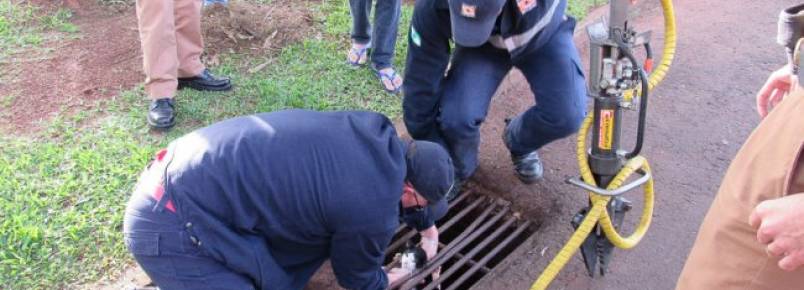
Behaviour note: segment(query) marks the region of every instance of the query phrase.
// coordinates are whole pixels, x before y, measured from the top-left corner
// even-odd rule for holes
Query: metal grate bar
[[[405,290],[415,287],[434,272],[441,266],[462,249],[468,245],[483,233],[490,227],[496,223],[507,214],[510,209],[509,207],[505,207],[481,226],[480,229],[475,230],[476,227],[469,227],[461,233],[461,235],[450,243],[445,250],[441,252],[420,271],[404,284],[400,289]],[[476,220],[477,221],[485,220],[485,214],[484,217]],[[496,205],[487,209],[488,210],[496,208]]]
[[[491,271],[489,268],[484,266],[485,267],[481,267],[479,270],[485,274]],[[466,256],[460,253],[456,253],[455,256],[455,257],[459,259],[462,259]],[[468,262],[470,265],[474,265],[478,262],[474,259],[469,259]],[[446,246],[445,244],[441,243],[439,243],[439,247],[441,248],[445,248]]]
[[[508,236],[504,241],[499,244],[489,253],[474,266],[467,271],[448,287],[446,290],[454,290],[461,285],[478,270],[481,266],[486,264],[490,259],[494,257],[504,248],[512,241],[518,236],[530,225],[530,221],[526,221],[518,227],[515,232]]]
[[[422,268],[390,285],[389,290],[432,290],[436,289],[459,290],[469,289],[486,275],[493,272],[495,267],[532,234],[531,222],[521,218],[519,213],[513,212],[510,202],[475,192],[468,191],[449,204],[448,216],[438,224],[440,234],[439,252]],[[386,252],[389,262],[385,267],[390,268],[399,266],[399,255],[395,255],[409,241],[415,238],[417,231],[405,226],[398,228],[393,241]],[[430,279],[437,270],[441,272],[437,279]]]
[[[479,244],[474,247],[470,252],[465,255],[457,262],[451,266],[448,270],[441,274],[439,278],[433,281],[422,290],[431,290],[438,286],[441,282],[446,280],[448,278],[458,270],[466,263],[469,261],[475,262],[470,259],[473,257],[481,250],[498,237],[502,232],[510,227],[517,219],[517,218],[511,215],[504,224],[496,229],[493,233],[489,235]]]
[[[481,197],[476,200],[470,205],[463,209],[459,213],[444,224],[438,227],[439,232],[444,232],[450,228],[454,224],[486,200],[486,197]],[[396,252],[400,246],[404,245],[407,241],[414,237],[418,233],[414,230],[411,230],[394,242],[386,249],[386,255]],[[451,204],[453,205],[458,204],[458,199]]]

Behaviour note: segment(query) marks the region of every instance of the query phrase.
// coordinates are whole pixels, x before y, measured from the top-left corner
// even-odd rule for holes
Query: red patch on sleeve
[[[165,149],[161,149],[161,150],[157,152],[155,156],[157,161],[163,161],[164,158],[167,152],[167,150]]]
[[[155,199],[158,203],[163,198],[164,194],[164,188],[162,183],[158,184],[160,185],[157,185],[153,193],[154,200]],[[174,213],[176,212],[175,208],[171,200],[168,200],[165,206],[168,210]]]

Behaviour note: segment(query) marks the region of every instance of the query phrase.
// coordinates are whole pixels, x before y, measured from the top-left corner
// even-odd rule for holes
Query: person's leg
[[[579,56],[573,40],[574,19],[567,19],[549,42],[531,55],[526,57],[516,65],[524,74],[534,94],[537,104],[527,110],[512,120],[508,127],[510,139],[508,143],[512,154],[516,156],[532,152],[553,141],[571,135],[577,131],[586,113],[586,90],[585,79],[581,69]]]
[[[143,55],[143,68],[146,76],[145,85],[145,90],[149,98],[153,100],[164,98],[172,98],[175,94],[177,87],[177,72],[179,65],[179,61],[177,57],[177,46],[174,21],[174,1],[137,0],[136,5],[136,11],[140,38]]]
[[[178,84],[177,76],[179,64],[175,31],[174,12],[174,1],[137,0],[136,5],[136,12],[138,19],[138,25],[143,55],[143,68],[146,76],[145,89],[147,96],[151,100],[146,118],[149,125],[154,128],[161,129],[167,129],[175,125],[175,114],[173,98],[176,92]]]
[[[201,30],[201,18],[202,0],[175,0],[175,7],[177,51],[180,62],[178,70],[178,82],[179,88],[183,88],[188,87],[196,90],[205,91],[226,91],[231,89],[231,83],[229,77],[219,77],[212,74],[205,67],[201,61],[201,55],[203,52],[203,42]]]
[[[371,25],[369,21],[369,17],[371,10],[371,0],[349,0],[350,8],[350,14],[352,18],[352,29],[351,34],[352,44],[347,56],[347,61],[354,66],[360,66],[366,64],[368,57],[368,50],[370,46],[371,38]]]
[[[456,177],[460,180],[464,180],[470,177],[478,165],[477,157],[480,140],[480,134],[479,129],[487,114],[490,101],[502,80],[511,68],[510,61],[507,52],[492,48],[488,45],[478,48],[456,48],[451,68],[445,81],[440,106],[439,126],[453,159],[453,163],[456,167]]]
[[[123,228],[125,244],[138,263],[155,284],[162,289],[254,289],[254,282],[250,278],[230,269],[205,253],[197,237],[175,212],[168,207],[162,208],[155,208],[157,201],[151,196],[154,189],[153,178],[159,178],[155,173],[146,171],[141,177],[136,189],[129,202],[126,211]]]
[[[397,36],[401,7],[401,0],[376,0],[375,8],[373,36],[372,43],[373,50],[371,56],[371,61],[376,69],[384,69],[392,66]]]
[[[398,93],[402,86],[403,80],[401,76],[393,67],[393,60],[398,29],[398,25],[401,9],[401,0],[376,0],[374,19],[374,27],[371,58],[372,66],[385,90],[390,93]]]
[[[201,29],[201,18],[202,0],[174,0],[175,4],[175,21],[176,33],[177,53],[179,58],[178,77],[183,78],[194,77],[200,75],[205,68],[201,61],[201,56],[204,47]]]
[[[129,233],[126,237],[126,242],[136,261],[159,289],[175,289],[179,290],[186,289],[256,289],[253,281],[247,277],[227,268],[222,264],[205,255],[186,251],[188,246],[192,241],[180,241],[183,237],[174,233]]]
[[[256,288],[265,290],[274,289],[297,289],[292,285],[297,281],[297,274],[290,271],[278,262],[268,241],[262,234],[248,233],[233,227],[229,224],[215,219],[205,219],[201,221],[192,221],[192,231],[204,245],[205,253],[215,260],[225,263],[226,267],[240,274],[250,278]]]
[[[350,13],[352,17],[352,28],[351,37],[354,43],[363,44],[368,45],[371,40],[371,25],[369,21],[369,16],[371,12],[371,0],[349,0],[350,8]]]

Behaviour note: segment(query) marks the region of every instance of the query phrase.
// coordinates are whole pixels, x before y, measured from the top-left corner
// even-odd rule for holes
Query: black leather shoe
[[[543,178],[543,165],[536,150],[518,155],[512,152],[511,157],[517,177],[524,183],[529,184],[535,183]],[[505,119],[506,125],[503,131],[503,141],[510,152],[511,146],[511,134],[509,125],[511,120],[509,119]]]
[[[152,128],[165,130],[175,126],[175,106],[172,98],[162,98],[160,99],[154,100],[150,103],[147,118],[148,123]]]
[[[205,69],[202,73],[197,76],[189,78],[178,78],[178,89],[182,89],[186,87],[201,91],[229,91],[232,87],[230,79],[227,77],[217,77],[210,73],[208,69]]]

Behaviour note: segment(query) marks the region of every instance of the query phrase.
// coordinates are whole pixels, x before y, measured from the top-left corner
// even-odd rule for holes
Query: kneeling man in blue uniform
[[[195,131],[176,140],[157,154],[155,159],[142,174],[127,208],[124,223],[125,243],[138,263],[161,289],[301,289],[326,259],[330,260],[339,284],[346,289],[385,289],[389,283],[407,274],[400,269],[383,270],[384,253],[401,219],[422,233],[422,246],[430,259],[436,254],[439,236],[434,222],[447,212],[444,196],[453,184],[453,165],[448,153],[440,145],[425,141],[401,141],[390,121],[383,115],[370,112],[317,112],[301,110],[288,110],[229,119]]]
[[[431,140],[446,145],[455,163],[458,184],[470,177],[478,166],[479,129],[486,116],[491,99],[504,77],[515,67],[523,73],[538,103],[509,121],[503,133],[503,139],[510,152],[517,176],[525,183],[532,183],[541,179],[544,171],[536,150],[555,140],[572,134],[577,131],[585,114],[586,89],[578,53],[573,41],[574,19],[564,15],[568,0],[416,0],[410,29],[404,89],[404,120],[409,133],[416,139]],[[454,50],[450,44],[451,38],[454,42]]]

